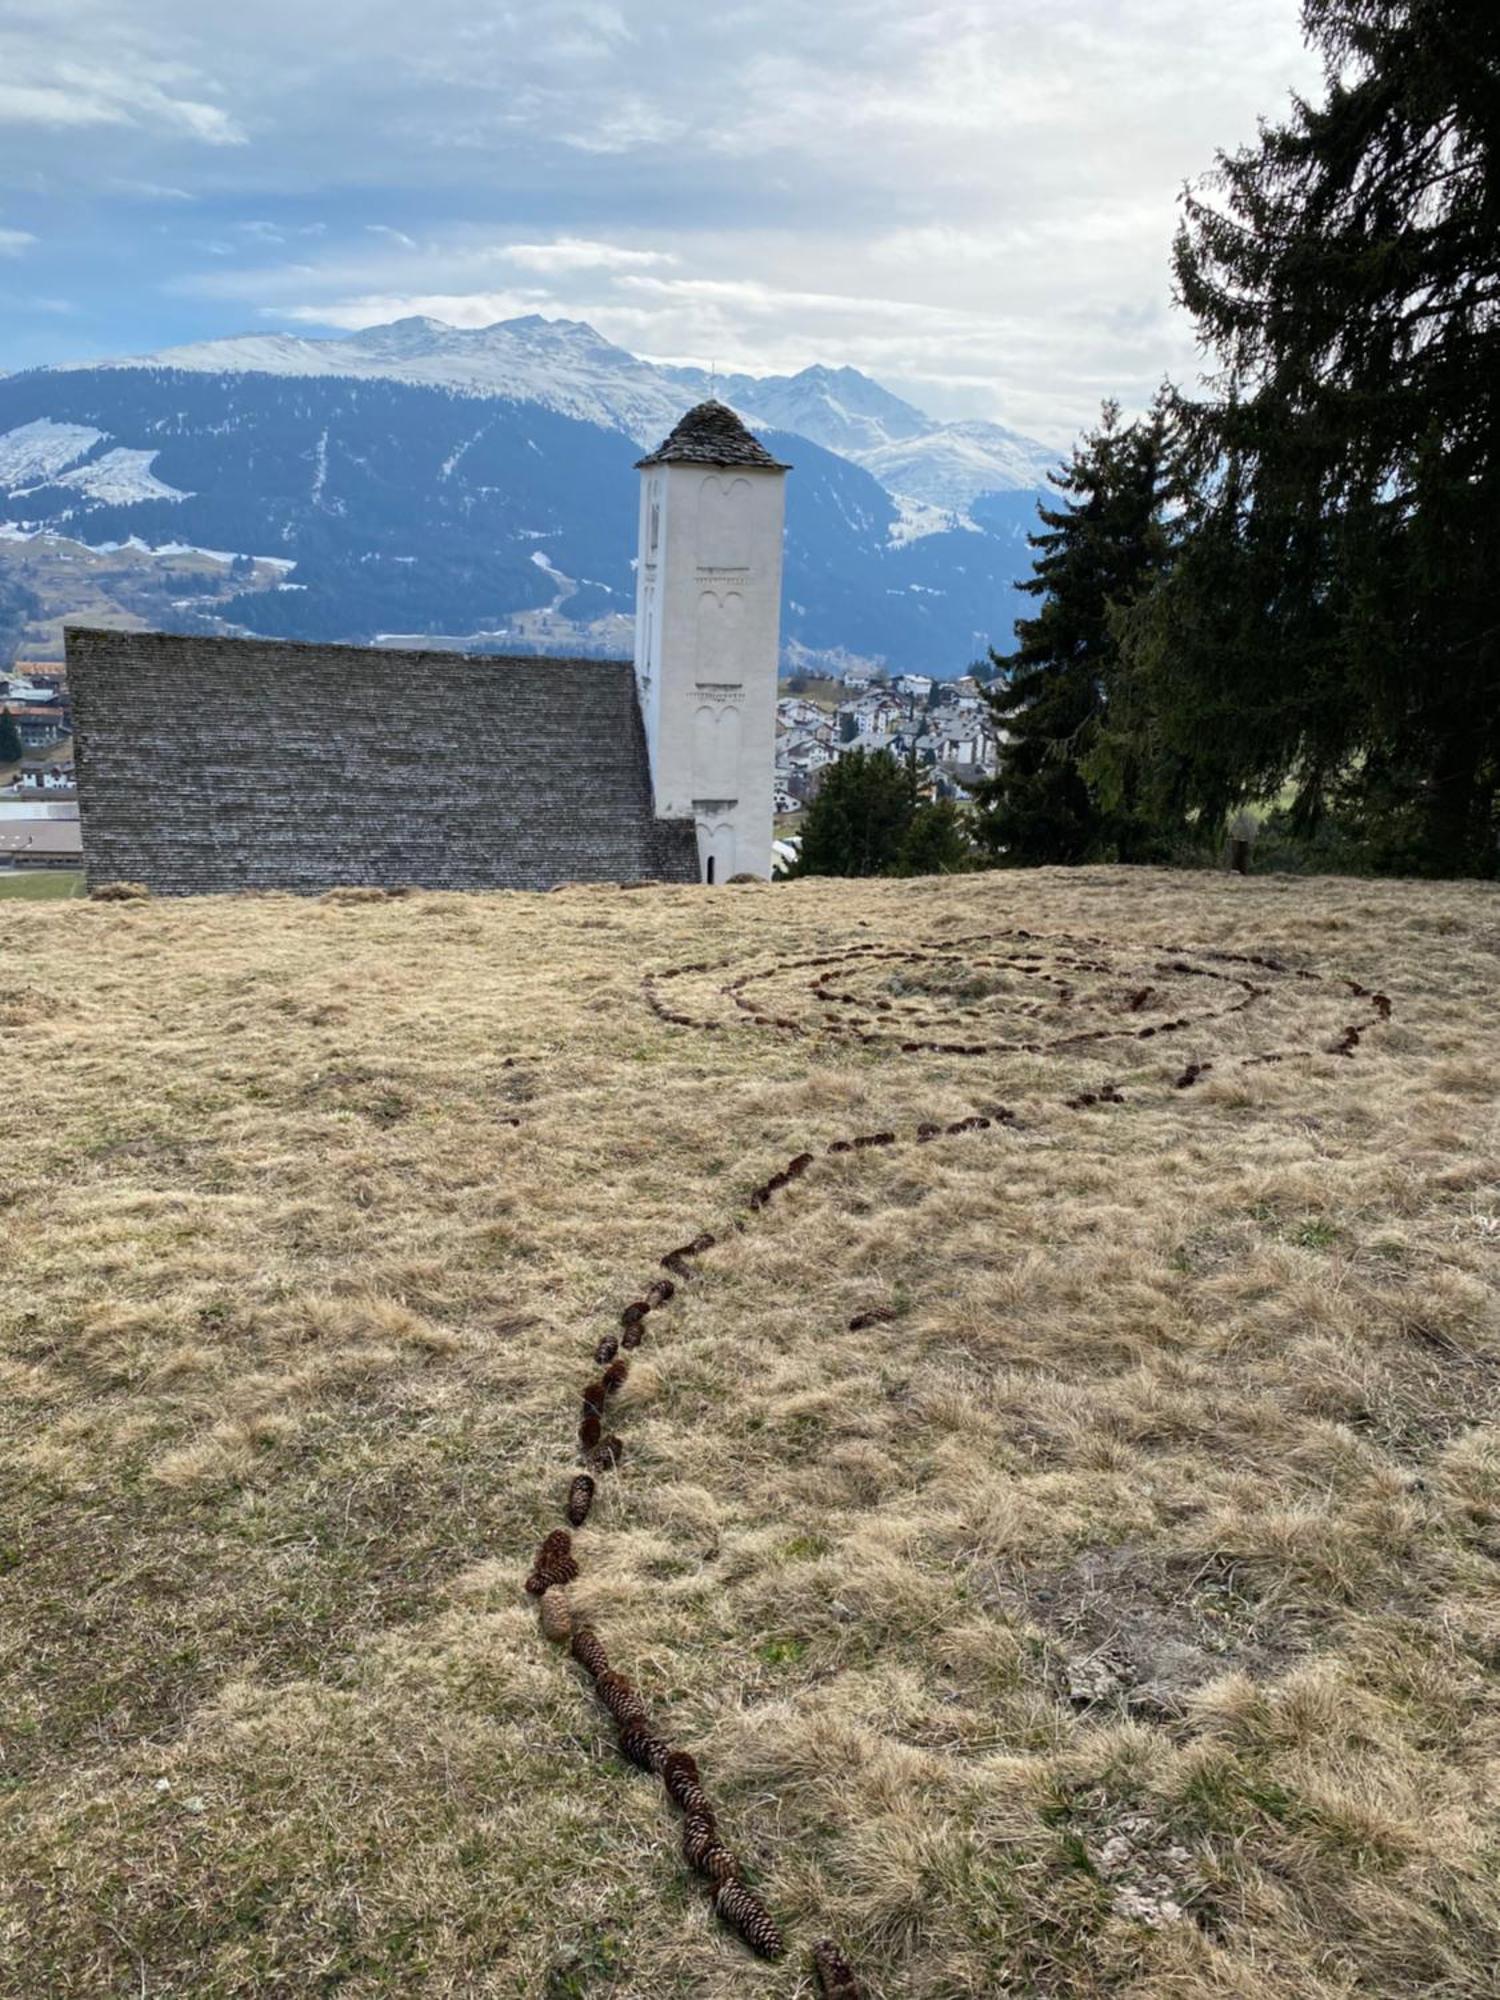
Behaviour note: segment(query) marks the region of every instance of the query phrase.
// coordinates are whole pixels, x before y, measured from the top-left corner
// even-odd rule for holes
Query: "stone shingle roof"
[[[755,438],[731,407],[711,399],[688,410],[660,446],[637,463],[638,469],[660,464],[685,463],[718,466],[742,466],[784,471],[791,468],[777,459]]]
[[[77,716],[76,745],[84,861],[89,880],[138,879],[160,895],[264,889],[316,892],[340,885],[412,886],[450,890],[545,889],[563,881],[698,880],[697,844],[692,820],[657,818],[632,665],[624,661],[495,657],[69,628],[66,647]],[[414,684],[428,692],[419,708],[408,703]]]

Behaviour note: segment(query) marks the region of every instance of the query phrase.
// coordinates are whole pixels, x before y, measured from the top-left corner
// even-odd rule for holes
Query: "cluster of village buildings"
[[[6,766],[0,758],[0,869],[77,869],[81,864],[81,834],[71,758],[72,712],[65,674],[60,666],[18,663],[8,670],[0,669],[0,711],[12,717],[24,756],[20,765]]]
[[[830,703],[792,692],[779,699],[775,768],[777,812],[785,814],[799,810],[816,792],[824,770],[848,752],[888,750],[902,759],[914,756],[923,782],[936,797],[962,797],[973,782],[996,770],[999,736],[979,683],[971,674],[948,682],[909,672],[887,680],[861,665],[843,671],[838,697]]]
[[[8,670],[0,668],[0,709],[12,716],[25,752],[43,751],[66,742],[72,734],[72,714],[65,674],[61,666],[18,663]]]

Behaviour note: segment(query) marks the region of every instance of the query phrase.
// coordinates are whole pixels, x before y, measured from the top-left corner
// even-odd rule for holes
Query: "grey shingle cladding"
[[[694,463],[715,466],[751,466],[777,470],[790,470],[761,445],[733,410],[718,401],[706,401],[687,411],[661,445],[637,463],[637,470],[657,464]]]
[[[692,821],[656,819],[632,666],[628,662],[455,655],[72,628],[67,643],[86,869],[91,882],[137,879],[161,895],[275,889],[314,892],[342,885],[545,889],[567,880],[699,879]]]

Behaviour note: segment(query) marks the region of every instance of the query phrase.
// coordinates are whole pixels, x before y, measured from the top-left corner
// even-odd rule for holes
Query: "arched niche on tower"
[[[706,476],[700,484],[698,506],[698,561],[701,566],[713,568],[748,567],[750,559],[752,503],[751,482],[745,477],[715,475]]]
[[[741,682],[745,671],[746,611],[745,597],[740,591],[706,588],[700,591],[697,612],[697,667],[700,678],[723,682]]]
[[[714,706],[704,703],[695,710],[693,732],[693,787],[695,794],[738,797],[741,721],[739,711],[733,706]]]

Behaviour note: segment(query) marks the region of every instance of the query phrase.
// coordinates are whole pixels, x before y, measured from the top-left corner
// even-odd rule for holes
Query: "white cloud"
[[[33,233],[23,230],[8,228],[0,228],[0,256],[18,256],[38,241]]]
[[[112,177],[105,184],[109,190],[137,199],[156,202],[179,203],[190,203],[196,198],[189,192],[177,187],[151,182]]]
[[[222,313],[227,333],[252,312],[301,325],[354,328],[417,311],[470,327],[531,310],[591,321],[607,336],[646,354],[784,373],[818,359],[864,366],[947,414],[990,414],[1054,440],[1091,419],[1103,394],[1144,402],[1164,371],[1191,381],[1198,365],[1190,326],[1170,308],[1169,250],[1179,187],[1284,109],[1289,87],[1313,88],[1316,70],[1300,44],[1298,0],[1066,0],[824,0],[656,0],[652,8],[605,0],[428,0],[420,9],[391,0],[238,0],[234,9],[163,0],[9,0],[0,29],[0,187],[34,173],[70,197],[108,188],[126,159],[135,190],[162,189],[162,236],[141,269],[132,311],[159,297],[158,346],[181,337],[183,297]],[[305,235],[309,193],[329,225],[314,262]],[[51,255],[67,255],[62,230],[27,208]],[[72,294],[88,245],[50,285]],[[198,226],[174,215],[174,193],[197,200]],[[276,265],[243,255],[257,232]]]
[[[603,242],[574,238],[564,238],[546,243],[517,243],[504,246],[502,253],[507,261],[521,268],[542,273],[564,273],[588,270],[627,272],[672,265],[680,261],[670,253],[653,250],[641,250]]]
[[[28,17],[17,8],[0,29],[0,127],[72,131],[104,126],[130,126],[188,138],[211,147],[246,144],[245,129],[213,98],[217,93],[205,77],[177,59],[171,39],[163,35],[159,48],[93,0],[54,0],[46,16]]]

